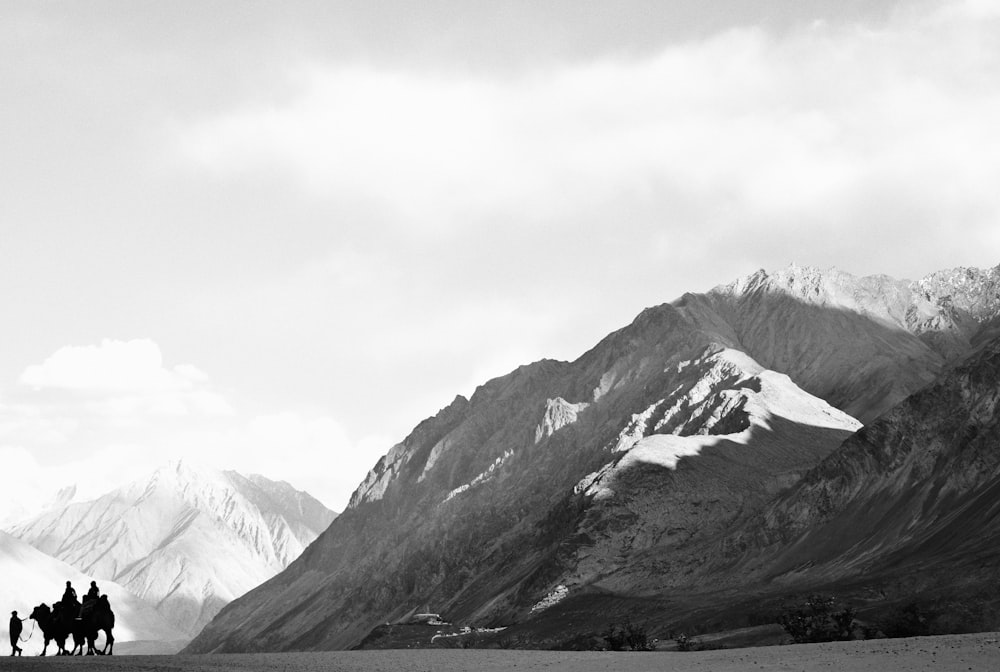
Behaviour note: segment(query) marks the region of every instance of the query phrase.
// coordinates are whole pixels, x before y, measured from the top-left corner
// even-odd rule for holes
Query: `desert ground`
[[[406,650],[240,655],[86,657],[82,658],[26,657],[0,659],[0,672],[28,670],[117,670],[159,672],[225,672],[229,671],[292,672],[393,672],[399,670],[422,672],[533,670],[587,672],[653,672],[697,670],[716,672],[745,672],[749,670],[868,672],[916,671],[920,670],[994,672],[1000,668],[1000,632],[978,634],[735,649],[682,653],[676,652],[623,653],[492,650]]]

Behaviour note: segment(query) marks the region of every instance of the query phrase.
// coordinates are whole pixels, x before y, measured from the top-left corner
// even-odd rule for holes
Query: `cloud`
[[[207,431],[197,430],[177,436],[167,451],[178,458],[208,463],[222,469],[233,469],[245,474],[257,473],[273,480],[286,480],[297,488],[305,490],[328,505],[342,510],[350,494],[390,445],[387,438],[374,434],[356,440],[351,438],[341,424],[329,415],[285,410],[259,415],[232,423],[227,428]]]
[[[321,200],[363,194],[395,215],[399,229],[431,233],[515,221],[557,226],[621,212],[622,202],[650,201],[667,229],[672,215],[720,234],[753,228],[769,240],[802,226],[833,224],[870,232],[872,225],[933,234],[945,222],[979,238],[988,236],[1000,213],[1000,195],[993,187],[1000,176],[1000,131],[994,121],[1000,111],[1000,52],[988,3],[966,1],[932,11],[899,13],[883,28],[819,24],[778,35],[758,29],[736,29],[640,58],[605,59],[498,77],[460,72],[425,73],[360,66],[306,64],[289,74],[299,93],[274,105],[247,105],[179,130],[180,150],[191,161],[225,178],[279,166]],[[621,222],[623,233],[640,233],[632,223]]]
[[[77,498],[83,500],[96,497],[123,484],[141,478],[168,460],[183,460],[224,470],[234,470],[246,475],[257,473],[273,480],[283,480],[323,501],[326,505],[342,510],[352,492],[391,444],[387,438],[376,434],[352,440],[338,422],[330,416],[287,410],[246,417],[229,418],[222,426],[177,425],[157,434],[146,431],[139,434],[135,441],[114,441],[109,434],[105,443],[55,464],[39,465],[21,448],[9,448],[18,459],[8,476],[32,483],[46,483],[39,490],[47,500],[60,488],[73,484],[77,485]],[[8,450],[0,444],[0,458]]]
[[[10,402],[0,404],[0,457],[5,465],[0,482],[0,492],[8,493],[5,509],[15,512],[43,504],[59,488],[78,483],[91,496],[118,484],[117,477],[136,476],[160,458],[163,449],[180,430],[231,422],[237,412],[224,396],[212,387],[206,373],[190,364],[166,367],[159,347],[151,340],[114,341],[105,339],[99,345],[62,347],[40,364],[26,367],[18,380],[19,386],[9,391]],[[21,495],[26,491],[32,494],[26,503]]]
[[[163,366],[162,354],[156,343],[147,339],[124,341],[105,339],[99,345],[69,346],[60,349],[39,365],[28,366],[19,378],[20,383],[36,389],[54,389],[104,393],[109,392],[156,392],[190,390],[196,385],[207,381],[207,376],[193,365],[181,365],[168,369]]]
[[[38,463],[26,448],[16,445],[5,445],[0,442],[0,464],[4,465],[0,472],[0,525],[8,523],[44,504],[50,493],[43,487],[44,483]]]
[[[18,383],[43,396],[33,398],[34,403],[43,403],[70,413],[116,419],[122,424],[139,425],[141,416],[232,415],[235,411],[222,395],[208,388],[209,380],[207,374],[191,364],[181,364],[169,368],[164,365],[159,345],[147,339],[124,341],[105,339],[99,345],[67,346],[58,350],[41,364],[28,366],[18,379]]]
[[[62,347],[41,364],[27,367],[20,377],[16,403],[0,403],[0,457],[5,465],[0,481],[0,520],[42,505],[64,486],[78,485],[78,498],[93,498],[128,481],[137,479],[169,459],[184,459],[246,474],[259,473],[271,479],[285,480],[342,509],[354,488],[389,445],[389,440],[373,434],[353,442],[339,422],[322,413],[282,410],[254,415],[243,414],[212,386],[208,375],[191,364],[166,366],[159,346],[151,340],[102,341],[99,345]]]
[[[48,413],[45,409],[31,404],[0,404],[0,442],[22,443],[28,441],[42,445],[65,444],[69,438],[79,427],[79,420],[64,415]]]

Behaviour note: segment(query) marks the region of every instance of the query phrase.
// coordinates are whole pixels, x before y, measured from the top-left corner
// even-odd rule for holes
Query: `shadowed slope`
[[[770,552],[759,559],[759,572],[768,579],[793,584],[809,566],[808,581],[827,580],[889,572],[898,580],[909,574],[914,588],[940,587],[942,582],[974,582],[990,585],[1000,578],[1000,421],[1000,339],[995,339],[939,380],[906,400],[871,426],[862,430],[765,510],[757,528],[748,528],[748,543],[767,546]],[[957,568],[970,563],[977,568],[971,573],[958,575]]]

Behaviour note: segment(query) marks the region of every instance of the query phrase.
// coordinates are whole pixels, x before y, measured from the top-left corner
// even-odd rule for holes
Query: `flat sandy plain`
[[[750,670],[887,672],[920,670],[994,672],[1000,671],[1000,632],[978,634],[720,650],[683,653],[675,652],[624,653],[493,650],[407,650],[239,655],[161,656],[132,656],[57,658],[20,657],[0,659],[0,671],[49,670],[168,672],[228,672],[233,671],[270,672],[396,672],[519,671],[628,672],[676,671],[746,672]]]

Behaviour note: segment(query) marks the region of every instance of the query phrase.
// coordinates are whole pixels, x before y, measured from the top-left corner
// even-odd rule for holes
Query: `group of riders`
[[[76,610],[76,619],[80,620],[91,607],[93,602],[101,598],[101,593],[95,581],[91,581],[89,589],[85,595],[82,602],[78,599],[76,591],[72,585],[71,581],[66,581],[66,586],[60,602],[62,609]],[[9,627],[10,642],[12,647],[11,656],[20,656],[23,650],[17,644],[21,641],[21,634],[23,630],[23,622],[29,618],[20,618],[16,610],[12,612]]]

